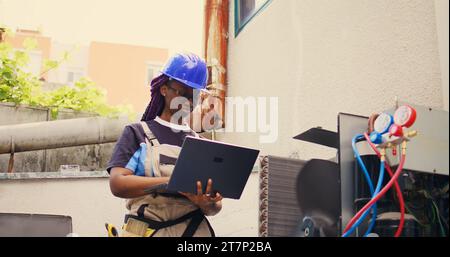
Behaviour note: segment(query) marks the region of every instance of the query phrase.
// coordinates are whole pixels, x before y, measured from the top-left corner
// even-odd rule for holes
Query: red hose
[[[382,190],[363,207],[350,221],[347,225],[344,231],[345,234],[353,225],[366,210],[372,207],[372,205],[376,203],[380,198],[384,196],[387,192],[397,180],[400,175],[401,175],[402,171],[405,161],[405,152],[403,149],[402,152],[400,163],[395,173],[391,179]]]
[[[394,184],[397,196],[399,201],[400,213],[401,213],[399,225],[396,232],[394,236],[398,238],[401,234],[404,226],[405,209],[405,205],[404,198],[397,180],[395,180]],[[374,150],[378,157],[381,157],[381,153],[371,141],[368,134],[364,132],[364,136],[371,147]],[[385,167],[391,178],[394,175],[391,169],[391,168],[386,161],[385,163]]]

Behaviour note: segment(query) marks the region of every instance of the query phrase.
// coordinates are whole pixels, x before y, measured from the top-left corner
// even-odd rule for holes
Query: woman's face
[[[165,85],[161,88],[161,93],[165,100],[165,109],[170,111],[171,114],[180,113],[184,117],[188,116],[192,112],[194,108],[193,104],[194,92],[193,88],[186,86],[181,83],[177,81],[171,80]]]

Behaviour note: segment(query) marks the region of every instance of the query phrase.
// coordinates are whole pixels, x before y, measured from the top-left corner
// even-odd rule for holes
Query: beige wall
[[[50,179],[28,180],[6,180],[0,181],[0,212],[7,213],[21,213],[44,214],[65,215],[72,216],[73,232],[81,236],[107,236],[104,226],[104,222],[109,222],[118,226],[122,225],[125,208],[123,200],[113,197],[110,192],[108,178],[89,178],[87,179]]]
[[[147,62],[158,63],[163,65],[168,58],[168,50],[164,49],[127,45],[96,42],[92,42],[90,46],[88,76],[100,86],[108,90],[108,99],[110,104],[132,104],[136,112],[144,112],[150,98],[150,93],[148,85],[146,85],[146,78],[147,74],[146,65]]]
[[[337,112],[345,112],[364,115],[382,111],[393,106],[395,96],[404,101],[439,108],[444,108],[443,93],[441,82],[438,46],[436,32],[436,21],[433,1],[423,0],[403,1],[381,0],[377,1],[365,0],[345,0],[339,1],[317,0],[285,0],[273,2],[250,22],[238,36],[234,38],[234,17],[230,21],[229,61],[228,73],[229,85],[228,96],[279,96],[279,138],[274,144],[259,144],[259,133],[242,133],[218,134],[218,138],[222,140],[254,147],[261,149],[263,154],[270,154],[284,156],[297,156],[303,159],[318,157],[328,158],[335,156],[336,151],[291,139],[297,134],[315,126],[322,126],[326,129],[337,131]],[[235,15],[232,7],[229,15]]]
[[[123,223],[123,219],[126,211],[124,200],[114,197],[110,191],[108,178],[82,178],[78,179],[50,179],[28,180],[0,180],[0,213],[24,213],[65,215],[72,216],[73,232],[84,237],[88,236],[103,237],[107,235],[104,226],[105,221],[113,224],[120,229]],[[209,218],[217,236],[225,237],[230,236],[257,236],[257,229],[258,221],[256,217],[258,204],[253,197],[258,187],[258,174],[252,174],[240,201],[226,199],[223,203],[223,209],[218,215]]]

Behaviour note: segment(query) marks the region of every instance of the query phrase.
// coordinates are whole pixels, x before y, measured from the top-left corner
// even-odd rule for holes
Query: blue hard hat
[[[207,83],[208,79],[208,72],[206,62],[195,54],[176,54],[168,61],[166,65],[161,72],[172,79],[176,80],[186,85],[195,89],[202,90],[206,90]]]

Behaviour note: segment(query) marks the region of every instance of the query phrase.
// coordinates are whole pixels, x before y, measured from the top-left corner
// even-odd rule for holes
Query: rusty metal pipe
[[[227,94],[227,62],[228,48],[229,26],[229,0],[205,0],[205,19],[204,44],[205,58],[211,70],[211,83],[208,88],[214,97],[216,97],[220,100],[221,106],[218,107],[221,120],[224,121],[225,111],[225,98]]]

